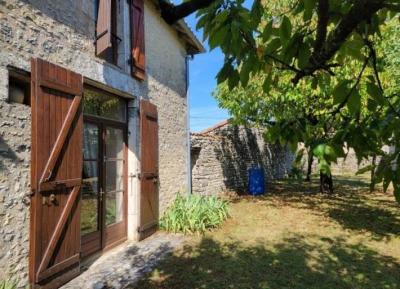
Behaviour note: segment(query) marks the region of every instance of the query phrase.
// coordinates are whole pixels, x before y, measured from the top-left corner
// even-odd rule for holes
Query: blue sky
[[[216,75],[222,66],[224,58],[222,52],[218,49],[216,49],[209,51],[207,43],[203,43],[207,50],[207,52],[195,56],[194,60],[190,61],[190,85],[189,89],[190,105],[190,127],[191,131],[196,132],[211,126],[219,122],[228,118],[228,113],[224,110],[219,108],[216,100],[211,96],[216,86]],[[195,33],[199,40],[203,40],[202,32],[195,29],[196,21],[194,14],[184,19]]]

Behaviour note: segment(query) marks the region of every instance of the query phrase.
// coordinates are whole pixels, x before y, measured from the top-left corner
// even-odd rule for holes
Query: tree
[[[329,113],[340,93],[342,87],[336,88],[335,82],[331,80],[325,84],[323,91],[311,82],[303,82],[294,87],[290,80],[290,75],[286,72],[281,72],[277,76],[280,80],[278,84],[272,87],[268,93],[264,93],[262,84],[269,75],[261,74],[251,78],[246,87],[240,86],[230,90],[227,83],[220,84],[214,94],[221,106],[229,111],[238,123],[250,123],[254,125],[260,125],[268,128],[266,136],[268,140],[274,142],[278,141],[284,144],[288,143],[292,150],[297,151],[299,142],[305,146],[297,152],[296,162],[300,162],[306,151],[308,159],[308,169],[307,178],[309,178],[313,158],[317,157],[319,164],[321,192],[333,193],[332,176],[330,170],[330,164],[336,161],[338,157],[346,157],[343,148],[344,144],[342,140],[337,134],[340,129],[347,124],[348,119],[352,119],[354,112],[367,116],[371,113],[363,108],[360,112],[351,99],[348,106],[335,116]],[[356,72],[361,69],[355,62],[349,69],[343,69],[340,77],[349,79],[357,77]],[[368,98],[368,93],[361,92],[360,101],[365,102]],[[331,94],[338,95],[333,99],[324,97]]]
[[[337,144],[353,147],[359,160],[375,155],[383,158],[379,165],[366,168],[375,172],[375,182],[383,182],[385,189],[393,182],[396,199],[400,200],[400,170],[395,170],[400,161],[400,133],[398,129],[400,122],[400,100],[397,88],[386,84],[384,75],[391,63],[390,46],[383,48],[381,38],[391,23],[398,23],[398,15],[400,4],[398,0],[350,0],[346,1],[312,0],[297,0],[273,1],[255,0],[250,8],[246,7],[243,0],[190,0],[175,6],[160,0],[161,15],[170,23],[197,10],[198,22],[197,27],[202,29],[211,49],[219,47],[225,55],[225,62],[217,77],[219,83],[226,82],[229,90],[239,86],[247,87],[249,80],[264,74],[262,88],[266,96],[274,88],[290,84],[292,89],[305,86],[321,92],[312,99],[303,98],[306,102],[319,103],[320,107],[309,105],[308,113],[295,122],[282,122],[287,132],[280,136],[291,144],[312,128],[305,119],[317,117],[319,121],[324,117],[341,125],[332,133],[323,132],[328,136],[324,141],[318,140],[320,165],[328,167],[331,160],[329,155]],[[384,143],[395,148],[393,152],[388,154],[380,150]],[[341,73],[348,70],[353,73]],[[303,109],[308,105],[305,101]]]

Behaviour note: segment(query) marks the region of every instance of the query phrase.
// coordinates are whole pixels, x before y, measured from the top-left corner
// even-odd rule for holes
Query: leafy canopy
[[[400,124],[399,71],[399,47],[397,43],[399,28],[398,12],[400,8],[399,1],[358,0],[352,1],[306,0],[264,1],[254,1],[252,7],[246,7],[242,0],[234,1],[220,0],[199,11],[197,28],[202,28],[211,49],[219,47],[225,55],[224,65],[216,77],[220,85],[216,95],[222,106],[229,110],[237,121],[243,121],[270,126],[268,137],[289,144],[294,148],[302,141],[312,149],[319,162],[321,170],[329,173],[329,165],[342,155],[344,145],[355,149],[359,161],[375,154],[383,159],[376,168],[372,166],[365,169],[376,170],[376,182],[383,182],[385,190],[393,182],[396,199],[400,200],[400,170],[396,169],[400,162],[400,133],[398,129]],[[384,144],[392,148],[390,153],[381,150]]]

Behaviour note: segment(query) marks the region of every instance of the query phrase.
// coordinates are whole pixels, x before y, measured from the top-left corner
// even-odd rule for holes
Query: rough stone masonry
[[[278,179],[286,177],[291,171],[294,155],[287,147],[276,144],[270,144],[265,142],[263,135],[265,130],[261,128],[240,126],[232,125],[227,122],[223,122],[215,127],[199,133],[192,133],[191,138],[192,182],[192,189],[194,193],[205,195],[214,195],[227,192],[244,193],[248,192],[248,169],[255,167],[263,168],[266,181],[267,182],[273,179]]]

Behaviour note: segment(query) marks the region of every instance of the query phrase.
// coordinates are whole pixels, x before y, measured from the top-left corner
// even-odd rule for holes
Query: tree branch
[[[314,45],[313,54],[311,57],[312,60],[316,54],[321,50],[326,40],[328,22],[329,20],[329,1],[327,0],[319,0],[318,3],[318,18],[317,31],[316,40]]]
[[[372,43],[369,40],[367,43],[368,48],[369,48],[372,59],[373,69],[374,73],[379,89],[381,92],[383,96],[384,96],[384,91],[382,83],[380,79],[379,72],[377,66],[377,59],[376,52],[374,48]],[[389,107],[393,112],[393,113],[397,115],[397,117],[400,117],[400,112],[396,110],[396,109],[391,102],[387,97],[384,97],[385,101],[386,100],[389,106]]]
[[[370,59],[371,59],[372,55],[370,54],[365,60],[363,65],[356,80],[356,81],[347,94],[345,98],[338,106],[335,110],[330,113],[333,115],[334,115],[338,113],[346,104],[354,90],[359,84]]]
[[[384,7],[385,0],[357,0],[350,10],[338,24],[334,30],[329,33],[325,44],[320,51],[317,52],[311,60],[310,66],[295,75],[294,79],[291,81],[296,85],[302,77],[312,75],[316,70],[323,69],[327,62],[332,58],[349,36],[357,27],[362,21],[369,21],[375,13]]]
[[[161,13],[162,18],[169,24],[173,24],[179,20],[195,12],[200,9],[207,7],[217,0],[191,0],[178,5],[174,5],[170,3],[166,0],[158,0],[159,6]]]

